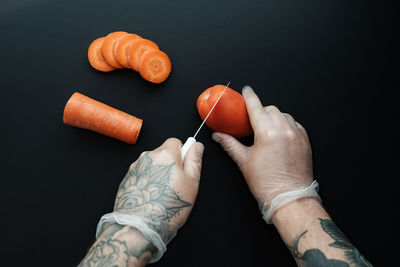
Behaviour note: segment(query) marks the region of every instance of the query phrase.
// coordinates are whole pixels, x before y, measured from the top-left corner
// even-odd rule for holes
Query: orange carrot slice
[[[64,109],[63,120],[64,123],[69,125],[94,131],[110,137],[112,137],[130,144],[135,144],[141,129],[142,124],[142,120],[90,98],[79,93],[75,92],[68,101]]]
[[[153,49],[158,49],[158,46],[153,42],[149,40],[145,39],[141,39],[131,44],[130,49],[128,52],[129,62],[131,66],[135,71],[139,71],[138,67],[140,59],[142,55],[146,50]]]
[[[101,48],[105,40],[105,37],[101,37],[92,42],[88,49],[88,59],[91,66],[95,69],[100,71],[107,72],[114,70],[114,68],[107,63],[104,58],[101,52]]]
[[[153,83],[161,83],[167,79],[171,71],[171,62],[168,56],[163,52],[159,50],[152,50],[145,52],[140,61],[140,74],[144,79]]]
[[[107,35],[102,47],[101,46],[101,51],[104,58],[107,62],[107,63],[113,67],[119,69],[124,67],[116,60],[116,59],[114,55],[114,47],[119,40],[123,37],[129,33],[118,31],[118,32],[114,32]]]
[[[131,68],[128,57],[128,51],[130,50],[130,46],[136,41],[141,39],[143,38],[138,35],[134,34],[129,34],[129,35],[122,37],[119,41],[115,47],[115,57],[120,64],[126,68]]]

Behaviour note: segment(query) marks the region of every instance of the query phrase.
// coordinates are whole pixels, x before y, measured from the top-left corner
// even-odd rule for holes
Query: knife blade
[[[193,136],[194,137],[189,137],[181,148],[182,160],[183,161],[187,152],[192,145],[196,142],[196,139],[195,139],[197,135],[206,121],[209,117],[212,112],[222,96],[228,87],[230,83],[229,81],[221,93],[216,101],[203,121],[196,132]]]

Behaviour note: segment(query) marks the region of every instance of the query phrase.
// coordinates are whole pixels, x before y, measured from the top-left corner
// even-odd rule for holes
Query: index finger
[[[150,152],[154,156],[156,161],[160,163],[164,163],[166,164],[172,162],[170,161],[174,162],[181,168],[182,164],[181,153],[182,142],[179,139],[175,138],[169,138],[159,147],[154,150]]]
[[[258,97],[250,86],[244,86],[242,90],[242,94],[244,98],[249,116],[250,122],[253,129],[254,131],[257,127],[257,123],[260,119],[264,111],[263,104],[262,106],[261,102]]]

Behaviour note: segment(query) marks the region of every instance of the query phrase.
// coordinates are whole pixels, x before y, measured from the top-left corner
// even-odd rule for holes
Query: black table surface
[[[392,170],[397,162],[387,154],[394,149],[390,137],[391,127],[383,123],[392,122],[385,107],[385,89],[390,89],[393,73],[394,8],[386,1],[268,1],[209,0],[197,1],[88,1],[36,0],[14,1],[9,0],[0,2],[1,160],[1,253],[4,262],[11,262],[15,266],[73,266],[79,262],[94,239],[96,225],[102,214],[111,212],[117,188],[129,166],[144,151],[157,147],[168,137],[186,138],[194,133],[201,121],[196,110],[196,99],[202,91],[213,85],[231,83],[231,87],[239,92],[244,85],[251,85],[265,105],[275,104],[283,111],[291,114],[308,130],[313,150],[314,174],[320,185],[320,193],[327,210],[357,248],[373,263],[379,266],[388,266],[397,258],[393,254],[396,248],[389,245],[398,224],[394,219],[396,187],[386,185],[400,176]],[[201,185],[196,204],[188,221],[168,247],[168,251],[156,266],[296,266],[294,261],[273,226],[266,225],[238,168],[221,148],[211,140],[211,130],[205,126],[198,138],[205,146]],[[109,73],[100,73],[89,66],[86,49],[94,39],[117,30],[129,31],[155,41],[171,58],[173,70],[167,81],[159,85],[150,84],[132,70],[119,70]],[[137,145],[131,145],[88,131],[64,125],[62,119],[64,104],[75,90],[142,119],[144,123]],[[251,144],[251,137],[243,142]]]

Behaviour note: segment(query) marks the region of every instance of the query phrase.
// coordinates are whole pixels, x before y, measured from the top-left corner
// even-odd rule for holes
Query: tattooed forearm
[[[320,224],[324,232],[330,236],[334,241],[328,245],[337,248],[343,250],[345,256],[345,260],[333,259],[328,259],[324,253],[320,249],[316,248],[306,250],[304,253],[300,253],[298,246],[299,246],[300,239],[306,235],[308,231],[307,230],[302,233],[297,237],[292,246],[287,245],[289,249],[293,256],[303,264],[310,267],[317,266],[330,266],[334,267],[347,266],[368,267],[372,266],[358,251],[350,242],[336,225],[331,220],[325,219],[320,219]]]
[[[359,252],[351,243],[343,233],[336,225],[333,221],[325,219],[320,219],[320,223],[322,228],[335,242],[329,244],[329,246],[344,250],[346,258],[351,265],[356,266],[372,266],[372,264],[368,262],[366,258],[362,255]]]
[[[151,257],[151,256],[155,251],[155,247],[148,241],[144,238],[140,232],[133,228],[128,226],[123,226],[116,224],[114,224],[109,226],[91,248],[86,256],[80,264],[79,267],[112,266],[124,267],[127,266],[142,266],[146,264]]]
[[[322,251],[318,249],[310,249],[306,251],[302,254],[298,249],[298,245],[300,240],[308,231],[306,230],[297,237],[292,247],[288,245],[289,250],[295,258],[299,260],[306,266],[314,267],[323,266],[337,267],[344,266],[349,266],[349,264],[343,261],[339,260],[332,259],[328,259]]]

